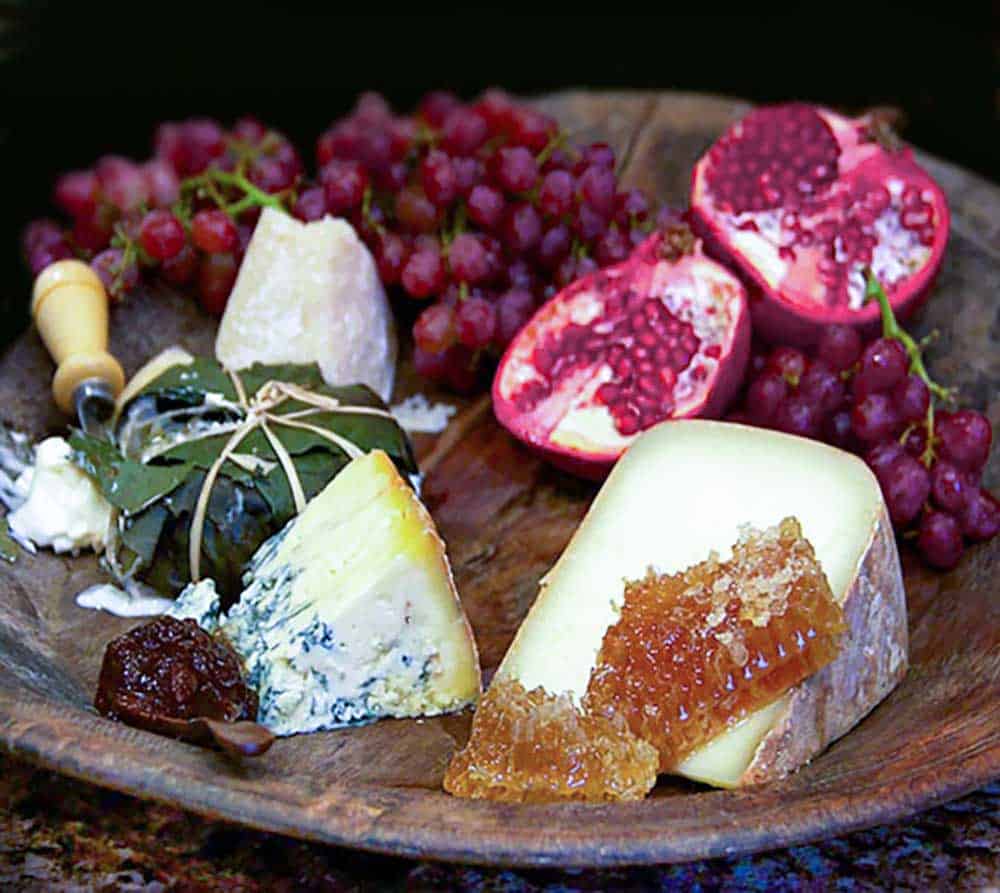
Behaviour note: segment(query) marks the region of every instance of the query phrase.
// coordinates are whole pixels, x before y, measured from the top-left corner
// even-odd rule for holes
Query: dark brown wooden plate
[[[663,780],[648,801],[624,805],[502,805],[453,799],[439,789],[444,766],[468,733],[468,715],[421,721],[383,721],[367,727],[279,740],[266,756],[243,762],[101,719],[90,706],[103,646],[133,623],[76,607],[73,594],[101,577],[93,557],[24,556],[0,572],[0,740],[7,749],[71,776],[255,827],[378,852],[492,864],[584,866],[675,861],[758,850],[824,837],[900,818],[980,786],[1000,773],[1000,544],[999,540],[971,550],[952,574],[932,574],[906,555],[913,667],[901,687],[857,728],[792,778],[738,793],[715,790]],[[537,581],[563,548],[597,490],[540,464],[494,424],[487,399],[468,403],[441,438],[417,438],[428,476],[424,495],[449,546],[459,588],[475,628],[485,671],[494,669],[536,592]],[[930,355],[934,375],[961,387],[968,403],[988,409],[995,428],[1000,418],[997,384],[1000,379],[1000,189],[947,163],[920,156],[949,193],[954,215],[952,242],[936,293],[917,329],[943,333]],[[542,103],[580,137],[607,139],[621,154],[632,153],[626,179],[672,201],[684,201],[690,165],[726,124],[749,107],[740,102],[697,95],[576,92],[545,98]],[[208,354],[213,326],[183,297],[163,293],[134,299],[113,312],[113,347],[131,372],[155,351],[173,342]],[[63,425],[47,394],[51,366],[34,332],[27,332],[0,360],[0,412],[5,420],[38,437]],[[1000,479],[1000,450],[995,450],[986,482],[995,489]],[[419,388],[404,362],[400,394]]]

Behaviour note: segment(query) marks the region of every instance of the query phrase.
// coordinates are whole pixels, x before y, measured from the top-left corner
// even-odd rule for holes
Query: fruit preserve
[[[656,782],[658,759],[657,750],[631,733],[621,717],[594,714],[577,708],[567,694],[553,695],[539,687],[527,692],[518,681],[499,679],[492,684],[476,710],[469,744],[452,759],[444,777],[444,789],[457,796],[512,802],[547,801],[561,799],[603,801],[642,799]]]
[[[655,575],[627,584],[622,614],[606,633],[584,698],[589,710],[613,717],[624,717],[633,733],[654,745],[660,753],[659,769],[665,771],[752,711],[765,706],[834,659],[844,627],[843,616],[811,547],[795,518],[788,518],[763,532],[744,527],[728,561],[721,561],[715,552],[705,561],[675,575]]]
[[[240,660],[229,644],[221,638],[213,638],[190,619],[180,620],[167,616],[161,616],[114,639],[106,647],[94,705],[101,714],[130,725],[172,736],[197,738],[198,734],[176,721],[203,718],[231,722],[256,720],[259,696],[244,681]]]

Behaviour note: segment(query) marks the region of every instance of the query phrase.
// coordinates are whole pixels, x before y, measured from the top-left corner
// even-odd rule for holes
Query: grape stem
[[[918,342],[898,324],[885,290],[874,273],[869,267],[866,271],[866,283],[865,302],[875,299],[880,307],[883,337],[897,341],[902,344],[908,355],[910,372],[920,378],[927,386],[932,398],[929,402],[925,422],[927,437],[926,446],[921,456],[921,460],[928,469],[934,461],[934,423],[935,399],[950,401],[954,399],[954,390],[936,383],[930,376],[923,361],[922,348],[935,339],[934,333]],[[909,428],[903,435],[904,441],[909,432]]]
[[[191,190],[203,189],[221,209],[234,219],[240,214],[252,207],[271,207],[282,211],[286,210],[279,194],[275,195],[267,193],[260,189],[241,173],[234,173],[211,167],[199,175],[185,180],[182,187]],[[243,194],[242,198],[228,205],[218,189],[219,185],[240,190]]]

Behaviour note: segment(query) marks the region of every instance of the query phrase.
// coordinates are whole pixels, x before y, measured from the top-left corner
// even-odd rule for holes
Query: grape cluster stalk
[[[880,303],[883,334],[865,344],[855,329],[836,325],[826,328],[811,354],[790,346],[776,346],[754,356],[743,403],[729,419],[824,441],[862,456],[878,479],[892,522],[932,566],[947,570],[957,564],[967,544],[988,540],[1000,532],[1000,504],[980,482],[991,448],[992,430],[986,415],[971,409],[942,410],[955,402],[956,393],[931,379],[923,362],[924,343],[918,343],[898,324],[881,284],[869,273],[867,297]]]

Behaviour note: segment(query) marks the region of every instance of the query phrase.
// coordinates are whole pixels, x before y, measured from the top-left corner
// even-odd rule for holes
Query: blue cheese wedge
[[[330,217],[305,224],[276,209],[265,208],[254,231],[219,328],[215,346],[216,359],[231,369],[241,369],[256,363],[318,363],[325,381],[331,385],[367,384],[387,402],[392,393],[397,353],[397,342],[392,313],[371,254],[348,222]]]
[[[778,699],[738,722],[672,769],[675,773],[721,787],[735,787],[779,778],[801,766],[850,729],[895,687],[908,667],[905,594],[894,536],[878,483],[865,464],[852,455],[814,441],[741,425],[694,420],[666,422],[644,433],[617,464],[563,554],[541,582],[540,592],[496,675],[578,698],[585,692],[605,631],[617,618],[624,596],[624,581],[642,578],[650,567],[658,573],[676,573],[707,558],[713,549],[725,557],[744,523],[764,530],[788,516],[795,516],[812,545],[850,628],[837,659]]]
[[[475,702],[480,691],[480,673],[474,638],[455,589],[445,549],[430,516],[384,452],[376,451],[352,461],[306,508],[304,512],[258,550],[246,574],[244,593],[218,626],[244,660],[249,682],[259,692],[259,721],[279,736],[329,729],[389,717],[427,716],[454,711]],[[185,590],[177,608],[181,616],[191,616],[211,630],[218,606],[209,580]]]

